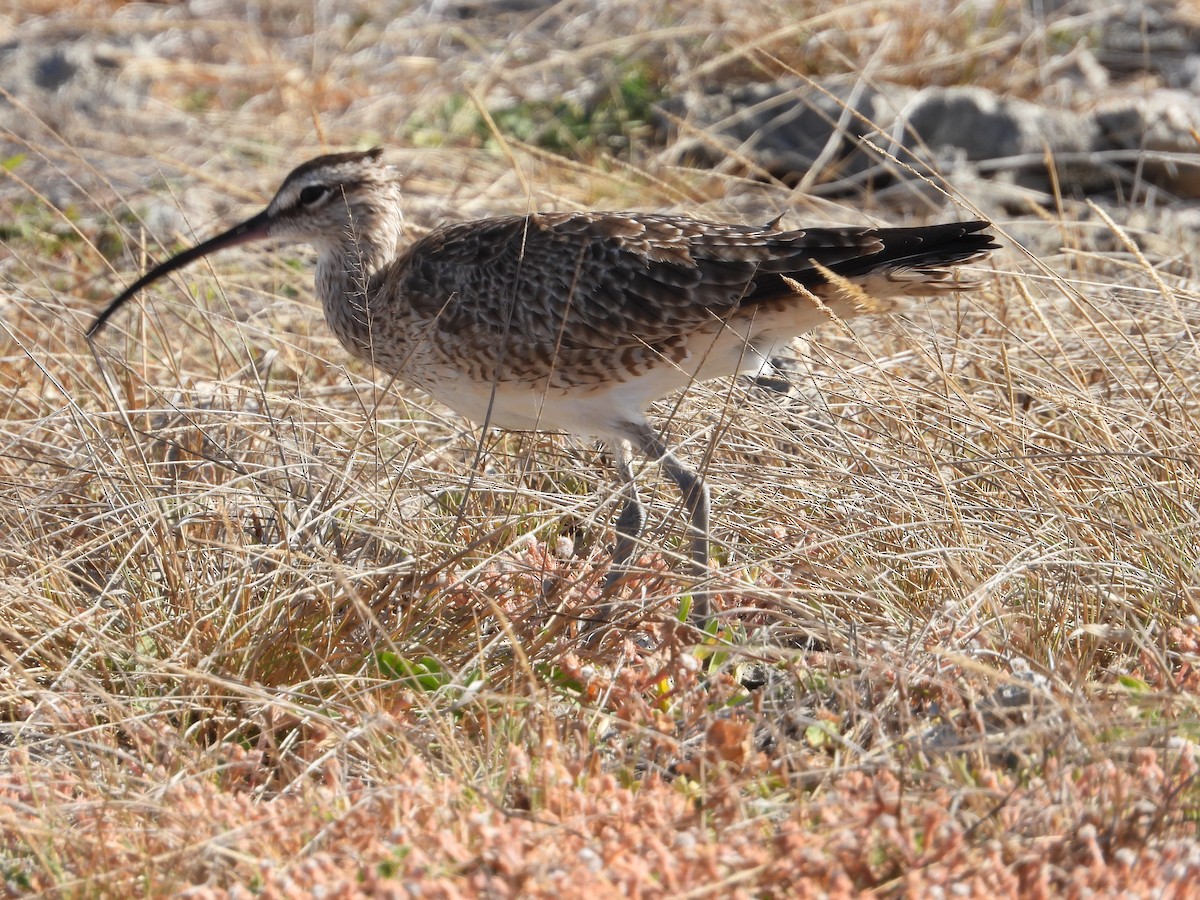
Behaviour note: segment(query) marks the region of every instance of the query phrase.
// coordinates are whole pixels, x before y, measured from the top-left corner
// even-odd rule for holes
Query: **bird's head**
[[[399,188],[396,170],[382,161],[382,147],[366,151],[324,155],[305,162],[291,171],[265,209],[230,229],[180,253],[151,269],[111,302],[88,328],[87,336],[92,339],[119,308],[141,290],[166,275],[218,250],[267,238],[312,244],[321,250],[359,244],[371,248],[379,242],[391,244],[380,249],[394,251],[399,229]]]

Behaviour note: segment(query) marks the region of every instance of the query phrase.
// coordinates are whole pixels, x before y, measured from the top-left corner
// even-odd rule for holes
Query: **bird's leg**
[[[616,524],[617,539],[614,550],[611,570],[604,588],[609,588],[626,574],[627,562],[632,555],[646,520],[646,511],[639,497],[634,477],[631,448],[627,441],[621,441],[614,444],[614,466],[623,484],[622,491],[625,502]]]
[[[639,498],[634,477],[630,444],[624,440],[611,441],[615,469],[622,482],[622,492],[625,502],[616,524],[616,540],[610,569],[603,586],[603,596],[609,597],[628,573],[628,563],[633,554],[646,520],[646,511]],[[602,607],[598,615],[599,622],[608,622],[612,619],[613,605],[610,601]]]
[[[692,549],[692,572],[698,579],[707,579],[709,572],[709,539],[710,492],[701,474],[688,468],[672,453],[649,425],[643,422],[636,425],[632,435],[639,450],[649,458],[659,460],[664,470],[680,489],[684,506],[688,510]],[[706,628],[711,618],[711,606],[709,590],[706,586],[699,586],[693,592],[692,619]]]

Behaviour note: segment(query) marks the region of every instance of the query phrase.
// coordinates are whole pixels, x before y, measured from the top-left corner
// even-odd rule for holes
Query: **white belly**
[[[626,425],[642,421],[647,407],[654,401],[699,381],[742,373],[758,373],[767,365],[770,354],[786,344],[791,336],[775,340],[760,332],[749,341],[726,328],[720,335],[698,335],[680,365],[667,362],[636,375],[614,371],[612,381],[569,387],[548,387],[546,381],[483,383],[466,378],[461,372],[446,372],[444,378],[418,385],[435,398],[477,424],[519,431],[536,430],[568,432],[579,436],[612,439],[627,433]]]

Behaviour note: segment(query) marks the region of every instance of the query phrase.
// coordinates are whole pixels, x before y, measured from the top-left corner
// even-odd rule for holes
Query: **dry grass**
[[[1182,897],[1200,878],[1198,740],[1200,679],[1200,395],[1196,239],[1183,227],[1142,228],[1151,200],[1095,208],[1068,200],[1019,218],[983,210],[1040,254],[1001,254],[983,292],[893,318],[825,328],[797,366],[790,398],[738,384],[711,383],[660,409],[689,459],[704,461],[715,493],[725,630],[709,639],[676,624],[687,590],[671,493],[645,472],[667,551],[647,555],[625,621],[599,649],[582,649],[572,619],[596,600],[616,498],[604,460],[590,447],[546,437],[481,435],[425,398],[380,384],[346,357],[316,318],[307,250],[229,254],[159,286],[90,352],[80,332],[99,303],[175,237],[188,241],[256,204],[287,167],[326,146],[387,142],[407,169],[413,230],[446,218],[548,206],[795,210],[800,218],[852,221],[861,213],[742,179],[657,165],[646,129],[630,124],[620,147],[584,136],[560,154],[514,136],[496,112],[591,76],[648,72],[667,91],[708,78],[864,75],[879,83],[977,83],[1026,94],[1057,36],[1003,3],[990,16],[908,3],[743,5],[633,1],[559,4],[542,16],[438,22],[410,7],[325,14],[321,4],[212,5],[201,19],[172,6],[25,3],[3,16],[36,43],[90,29],[113,40],[123,79],[147,89],[150,105],[83,116],[15,101],[0,208],[4,312],[0,342],[0,758],[0,875],[11,895],[198,896],[684,896],[929,895],[937,887],[998,896],[1121,891]],[[140,55],[120,49],[131,36],[158,41]]]

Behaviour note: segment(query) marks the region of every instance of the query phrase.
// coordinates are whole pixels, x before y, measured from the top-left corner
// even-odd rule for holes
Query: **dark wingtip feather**
[[[884,228],[875,230],[884,247],[879,252],[848,263],[846,269],[838,273],[847,276],[864,273],[885,264],[918,268],[944,266],[978,260],[1000,248],[992,234],[984,232],[992,224],[982,220],[972,220],[938,225],[903,228]]]

